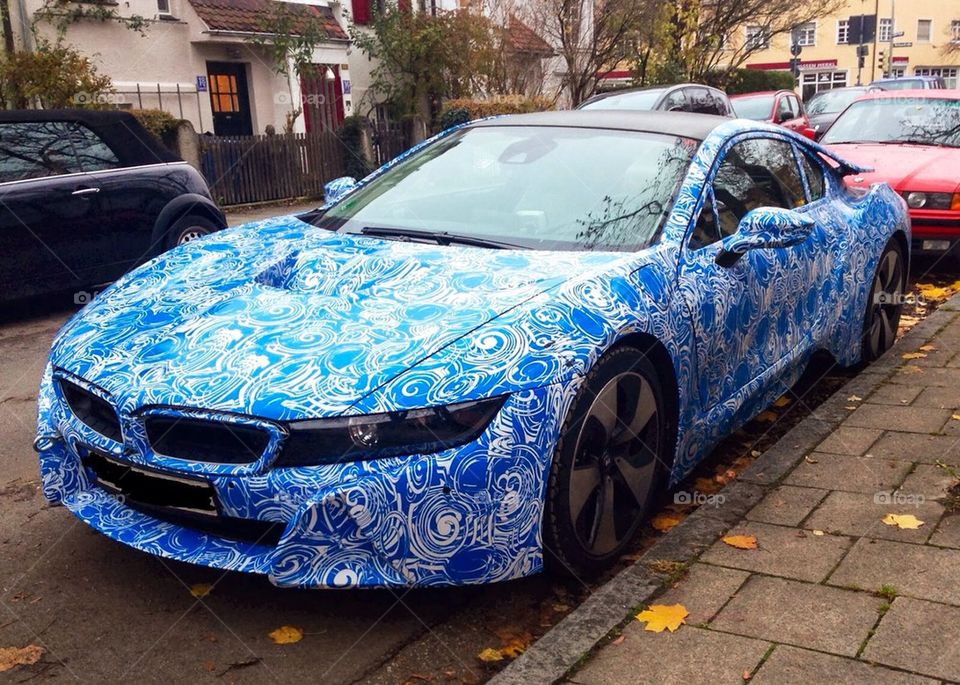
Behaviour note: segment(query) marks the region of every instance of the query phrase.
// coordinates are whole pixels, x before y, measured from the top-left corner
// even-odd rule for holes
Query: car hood
[[[70,321],[55,341],[51,355],[53,365],[107,390],[126,412],[153,405],[182,406],[255,415],[280,420],[336,415],[393,378],[472,331],[543,292],[627,257],[622,253],[553,252],[487,249],[402,242],[333,233],[310,226],[290,216],[225,231],[166,253],[122,278]]]
[[[954,192],[958,186],[956,175],[950,171],[960,167],[960,149],[931,146],[858,143],[854,144],[827,144],[826,148],[861,166],[873,168],[872,172],[861,173],[847,179],[849,185],[865,187],[878,182],[887,182],[897,191]]]

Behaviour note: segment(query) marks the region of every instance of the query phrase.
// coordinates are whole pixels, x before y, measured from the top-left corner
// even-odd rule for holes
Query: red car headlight
[[[960,209],[960,194],[942,193],[929,193],[918,191],[910,191],[903,193],[909,207],[913,209],[952,210]]]

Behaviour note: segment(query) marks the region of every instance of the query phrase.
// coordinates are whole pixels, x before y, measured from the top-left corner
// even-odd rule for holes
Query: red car
[[[749,93],[733,96],[730,99],[737,117],[742,118],[778,124],[807,137],[813,139],[815,133],[811,126],[803,105],[796,93],[788,90]]]
[[[842,114],[819,142],[846,159],[876,171],[847,178],[848,186],[864,188],[875,182],[887,182],[906,199],[912,221],[914,252],[943,255],[949,253],[960,261],[960,90],[904,90],[873,93],[854,101]]]

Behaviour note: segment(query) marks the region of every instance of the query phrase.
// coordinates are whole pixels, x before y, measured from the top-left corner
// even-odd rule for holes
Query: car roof
[[[705,88],[716,92],[725,94],[723,91],[715,87],[704,84],[687,82],[688,83],[666,84],[639,87],[613,90],[595,94],[582,103],[593,102],[611,97],[634,93],[653,91],[659,91],[666,92],[682,88],[693,87]]]
[[[738,94],[729,96],[731,100],[750,97],[777,95],[781,93],[795,94],[795,92],[784,89],[780,90],[776,90],[758,91]]]
[[[503,116],[473,122],[469,127],[520,126],[534,126],[606,129],[669,134],[691,139],[702,141],[718,126],[730,122],[730,118],[717,115],[639,110],[565,110]]]
[[[926,80],[933,81],[938,81],[943,77],[928,75],[917,75],[915,76],[887,77],[873,80],[870,84],[898,81],[911,81],[915,80],[926,81]]]
[[[116,110],[100,111],[76,109],[60,109],[58,110],[0,110],[0,124],[8,123],[57,122],[79,123],[85,125],[96,133],[110,148],[123,166],[134,166],[179,161],[179,158],[157,140],[155,136],[146,131],[137,119],[130,113]]]
[[[873,99],[898,99],[908,97],[924,99],[953,100],[960,100],[960,90],[940,89],[906,89],[902,90],[884,91],[883,90],[868,92],[860,100]]]

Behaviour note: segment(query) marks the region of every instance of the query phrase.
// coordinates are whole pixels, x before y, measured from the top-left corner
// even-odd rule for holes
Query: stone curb
[[[506,668],[489,681],[492,685],[519,685],[554,683],[562,678],[613,630],[622,624],[633,608],[645,603],[664,587],[666,579],[652,572],[646,565],[652,561],[693,562],[728,529],[734,525],[811,451],[840,425],[849,414],[849,394],[867,396],[879,388],[902,362],[900,354],[914,349],[931,338],[955,317],[960,309],[959,293],[943,304],[930,316],[916,325],[882,357],[849,381],[779,440],[737,478],[722,489],[723,505],[719,507],[702,506],[660,539],[636,562],[610,579]]]

